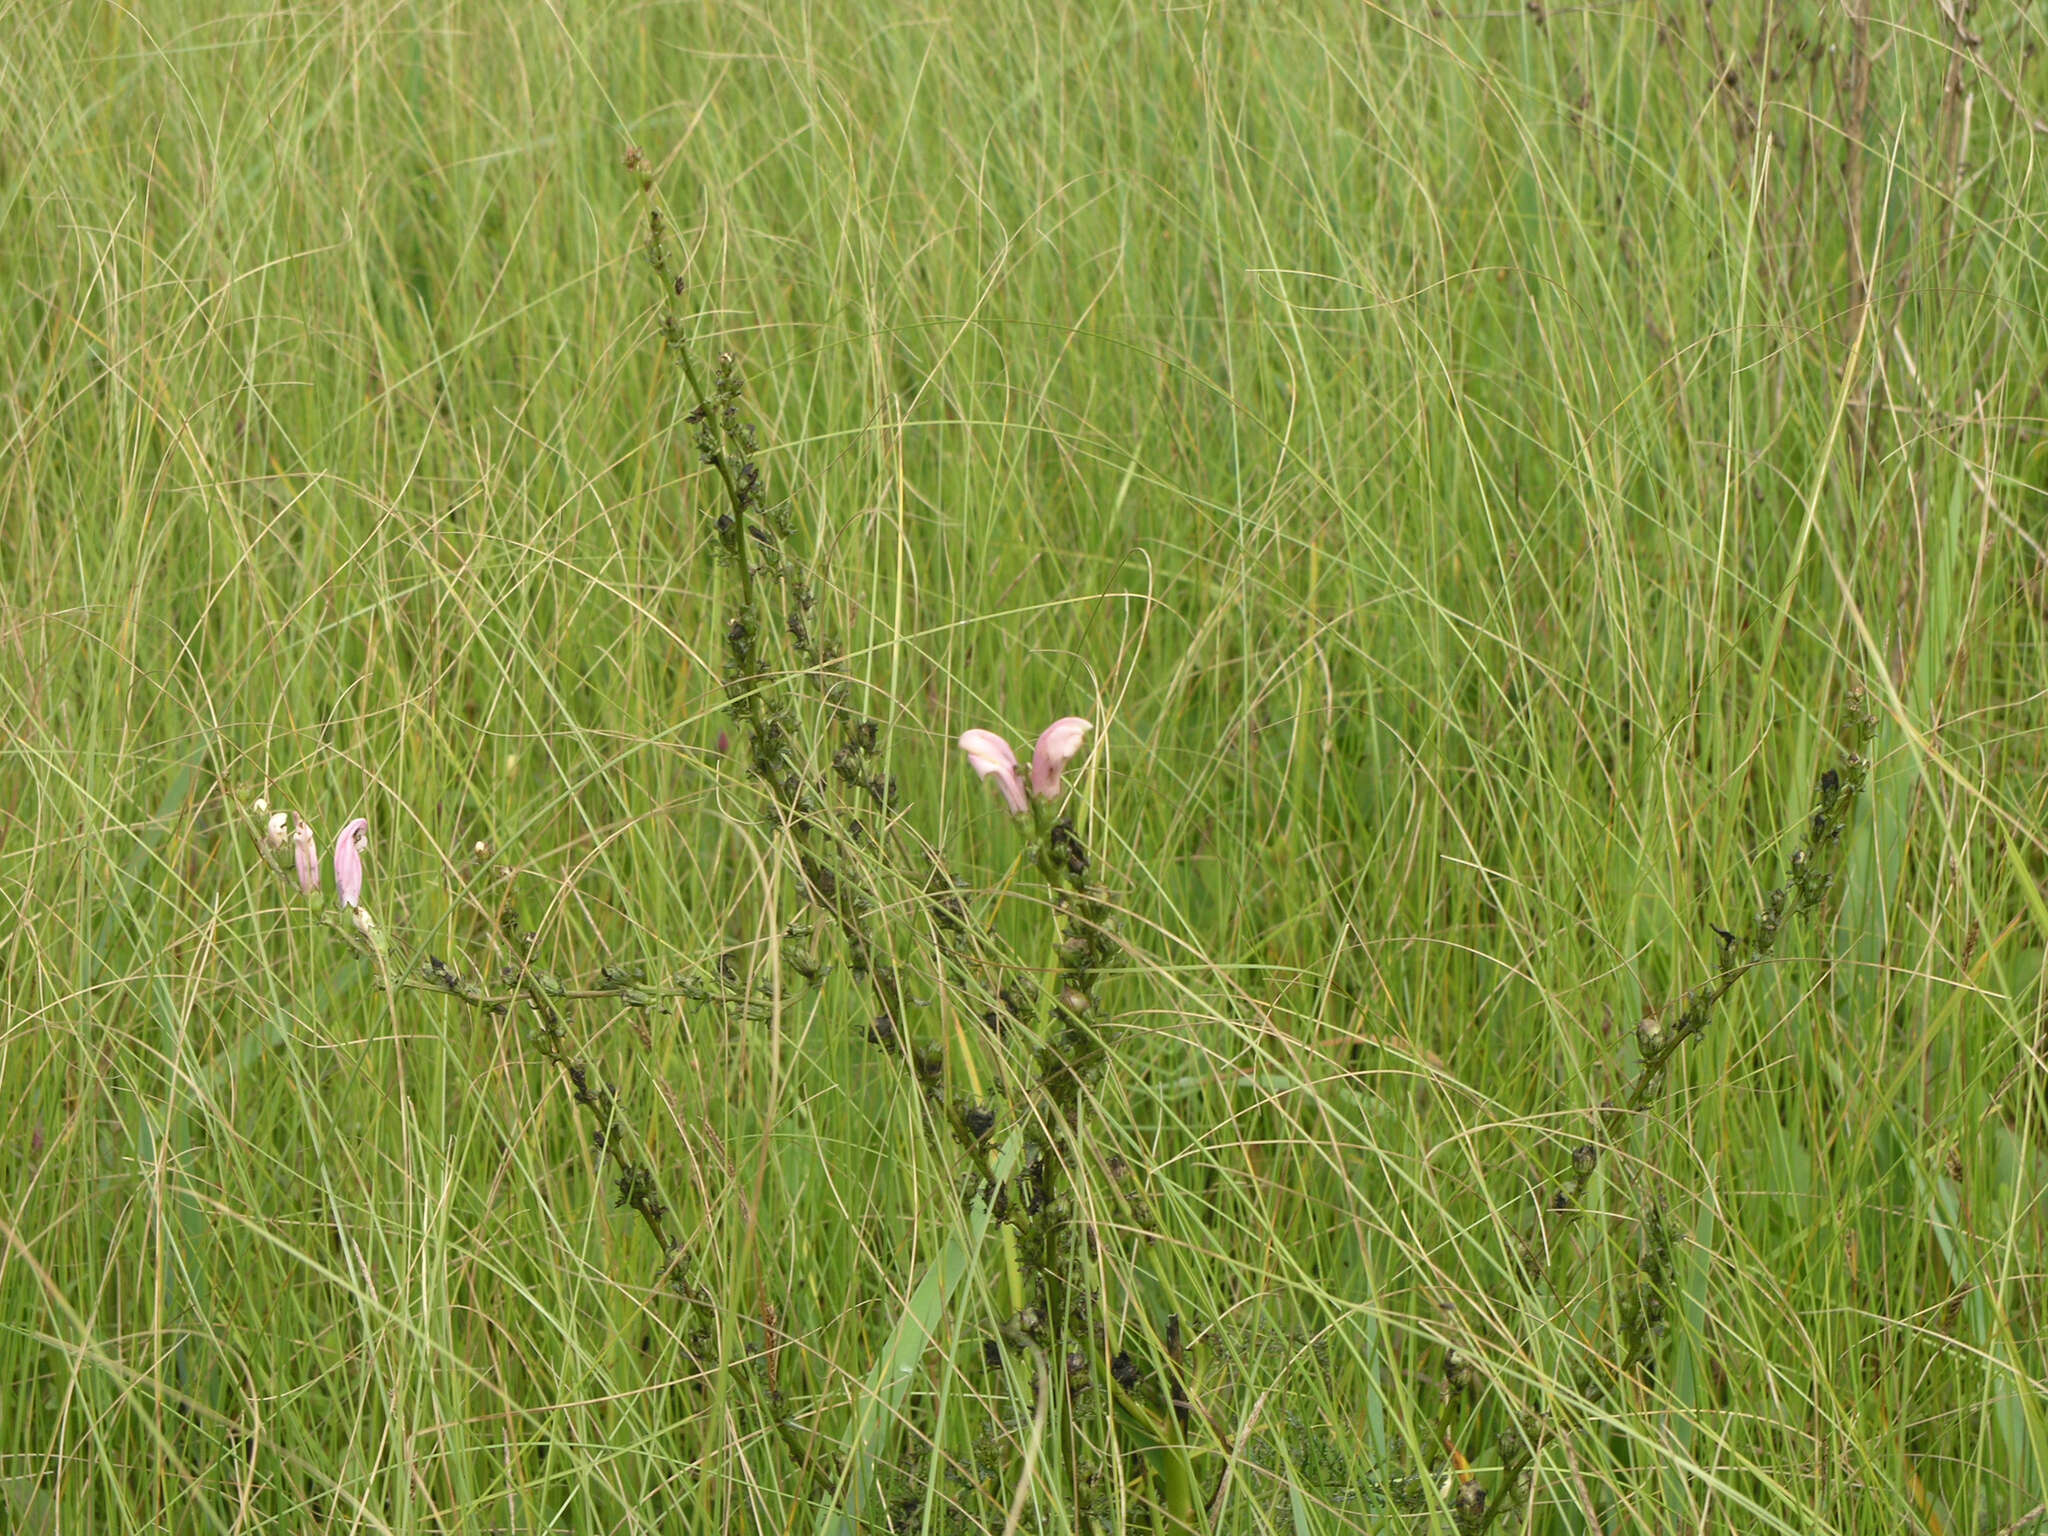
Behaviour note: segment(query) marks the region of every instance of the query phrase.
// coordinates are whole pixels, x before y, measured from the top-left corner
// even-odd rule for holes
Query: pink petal
[[[1029,807],[1014,752],[1005,739],[987,730],[971,729],[962,734],[958,743],[967,754],[971,764],[982,778],[993,778],[1013,814],[1023,814]]]
[[[300,817],[293,839],[296,870],[302,893],[310,895],[319,892],[321,880],[316,835],[312,826]]]
[[[367,820],[357,817],[344,828],[334,847],[333,862],[337,896],[342,907],[351,908],[359,905],[363,879],[362,851],[366,843]]]
[[[1034,793],[1042,799],[1051,799],[1059,794],[1064,767],[1079,750],[1092,725],[1088,720],[1077,717],[1065,717],[1054,722],[1038,738],[1031,763],[1031,783]]]

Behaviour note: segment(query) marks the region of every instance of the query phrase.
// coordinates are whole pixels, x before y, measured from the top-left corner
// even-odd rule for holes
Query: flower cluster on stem
[[[347,823],[331,850],[336,908],[325,915],[353,945],[376,964],[381,982],[389,987],[386,938],[363,898],[365,871],[363,856],[368,850],[367,818],[357,817]],[[312,824],[301,814],[271,809],[267,798],[258,797],[249,808],[257,824],[256,840],[264,861],[308,898],[318,898],[324,890],[317,835]]]

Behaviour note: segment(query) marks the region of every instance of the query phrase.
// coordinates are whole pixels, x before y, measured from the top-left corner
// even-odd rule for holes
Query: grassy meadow
[[[959,0],[235,6],[26,0],[0,35],[0,1533],[1457,1532],[2021,1536],[2048,1524],[2048,78],[2041,7],[1785,3],[1427,6]],[[739,359],[766,477],[894,796],[824,817],[872,896],[853,918],[902,969],[906,1017],[885,1027],[776,802],[721,686],[743,570],[716,558],[722,489],[695,449],[626,149],[645,148],[696,357]],[[1064,1129],[1032,1121],[1074,919],[956,738],[982,726],[1024,745],[1058,715],[1092,720],[1070,806],[1113,943],[1087,1000],[1103,1054]],[[1878,723],[1829,888],[1627,1109],[1657,1024],[1715,976],[1788,870],[1860,689]],[[334,836],[361,815],[383,966],[261,859],[257,796]],[[1022,1305],[1031,1258],[931,1106],[976,1103],[1008,1191],[1050,1159],[1072,1321]],[[994,1032],[892,849],[942,850],[980,945],[1044,1009]],[[513,1000],[496,1009],[393,986],[430,954]],[[654,1247],[607,1151],[651,1176],[678,1249]],[[806,781],[831,788],[831,708],[801,705]],[[687,983],[648,1000],[586,979],[626,962]],[[538,1029],[537,974],[564,983],[557,1037]],[[552,1052],[611,1086],[596,1117]]]

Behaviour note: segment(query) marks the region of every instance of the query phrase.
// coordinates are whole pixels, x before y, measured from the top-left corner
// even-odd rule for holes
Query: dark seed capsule
[[[1487,1502],[1486,1486],[1476,1480],[1460,1485],[1454,1500],[1454,1518],[1459,1531],[1478,1531],[1484,1527]]]

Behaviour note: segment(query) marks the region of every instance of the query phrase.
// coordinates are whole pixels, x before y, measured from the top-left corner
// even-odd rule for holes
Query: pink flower
[[[296,870],[302,893],[309,895],[318,893],[321,883],[316,835],[312,826],[301,817],[297,819],[297,826],[292,838]]]
[[[1037,741],[1030,768],[1029,794],[1048,801],[1060,794],[1063,770],[1080,748],[1093,724],[1078,717],[1064,717],[1046,728]],[[984,778],[993,778],[1013,813],[1022,815],[1028,808],[1029,800],[1014,752],[1003,738],[987,730],[974,729],[963,733],[959,742],[977,772]]]
[[[353,908],[359,905],[364,875],[361,857],[367,846],[367,820],[359,817],[346,824],[336,843],[333,855],[333,865],[337,895],[342,908]]]
[[[1025,788],[1019,776],[1017,760],[1011,747],[1004,739],[987,730],[972,729],[963,733],[958,741],[977,773],[985,779],[992,777],[1013,814],[1023,815],[1028,807]]]
[[[1032,758],[1030,774],[1032,790],[1040,799],[1054,799],[1060,792],[1063,769],[1079,750],[1092,725],[1088,720],[1077,717],[1065,717],[1054,722],[1038,738]]]

